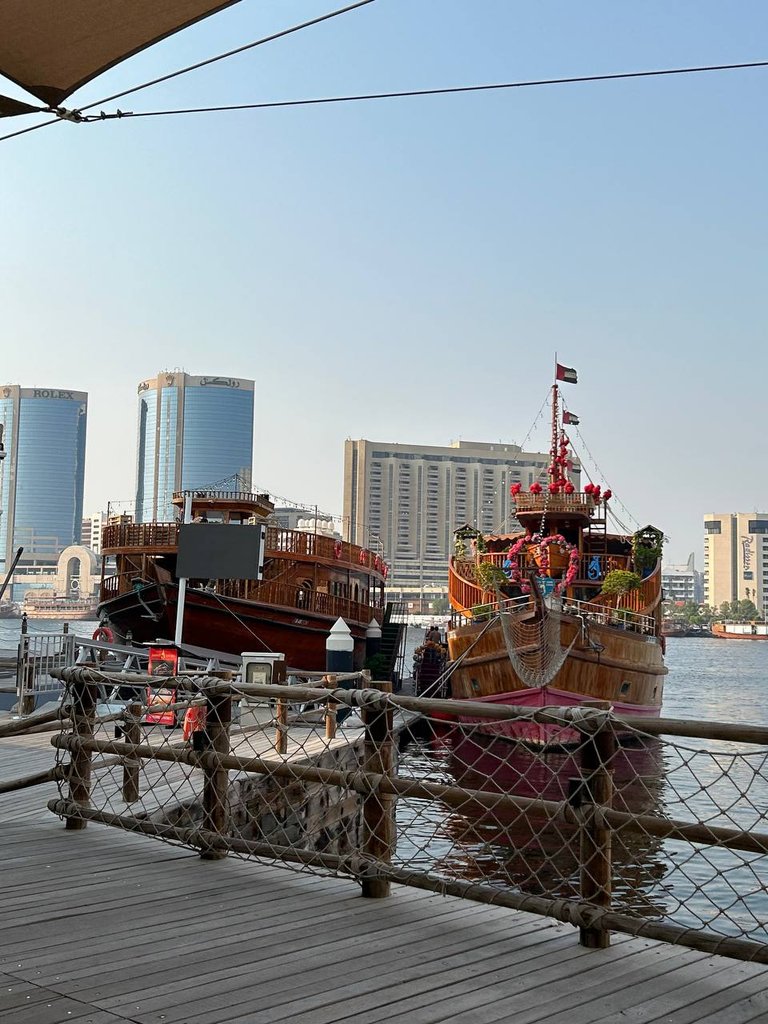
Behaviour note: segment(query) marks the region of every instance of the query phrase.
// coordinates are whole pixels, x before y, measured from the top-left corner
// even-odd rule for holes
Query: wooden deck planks
[[[756,996],[768,996],[766,992],[765,968],[754,964],[733,962],[714,970],[708,958],[701,962],[707,970],[703,977],[690,979],[688,983],[662,995],[643,1000],[637,1005],[624,1011],[621,1016],[622,1024],[648,1024],[662,1021],[666,1024],[695,1024],[731,1007],[736,988],[744,1000]],[[612,1013],[597,1019],[606,1024],[616,1018]]]
[[[206,863],[189,850],[93,825],[81,832],[68,832],[45,808],[44,786],[0,797],[0,889],[4,926],[0,931],[0,1024],[59,1024],[64,1021],[92,1024],[368,1024],[396,1020],[412,1024],[599,1024],[620,1020],[632,1024],[739,1024],[768,1019],[768,969],[643,940],[616,935],[609,950],[582,950],[575,930],[542,918],[395,886],[389,900],[363,900],[352,882],[234,858]],[[0,779],[50,766],[55,758],[48,734],[0,742]]]
[[[145,996],[159,992],[175,984],[176,978],[189,977],[191,986],[206,986],[208,977],[224,977],[236,980],[239,975],[253,977],[255,961],[261,966],[269,962],[273,973],[284,961],[296,965],[297,932],[306,931],[323,936],[323,950],[332,955],[334,943],[345,947],[350,926],[354,926],[356,917],[360,916],[359,906],[362,901],[356,896],[354,904],[339,905],[339,914],[319,916],[318,911],[306,913],[299,907],[295,908],[297,928],[289,929],[283,926],[278,939],[270,940],[271,920],[259,914],[259,925],[241,926],[235,935],[228,936],[213,948],[207,940],[211,933],[207,927],[195,941],[186,940],[184,962],[174,966],[174,981],[168,984],[168,967],[175,955],[154,956],[151,952],[132,962],[142,970]],[[124,971],[119,968],[108,974],[100,974],[100,985],[109,987],[112,992],[119,994],[131,991],[131,981],[126,979]],[[382,931],[393,926],[390,922],[381,921],[367,927],[367,936],[372,943],[377,944]],[[76,983],[79,992],[87,989],[92,980],[87,977]]]
[[[366,932],[367,945],[350,959],[348,937],[327,944],[312,935],[310,945],[280,956],[262,955],[259,949],[248,970],[199,977],[185,989],[191,1007],[171,1012],[170,1020],[183,1019],[193,1014],[196,1020],[218,1019],[218,1003],[223,984],[233,1020],[240,1013],[251,1010],[255,1001],[264,1013],[282,1020],[297,995],[311,1000],[316,1014],[320,1013],[318,1001],[321,994],[335,1000],[338,989],[354,984],[360,985],[375,977],[376,984],[389,988],[393,980],[402,981],[405,972],[415,969],[421,973],[427,972],[432,961],[446,959],[439,942],[435,941],[440,929],[430,921],[430,935],[420,941],[415,939],[404,947],[398,929],[391,929],[389,934]],[[149,989],[144,993],[139,1020],[149,1019],[148,1015],[166,1002],[169,989],[167,985],[156,991]],[[492,955],[504,956],[509,951],[501,934],[487,941],[486,949],[473,951],[479,960]],[[451,953],[455,959],[467,956],[466,943],[454,943]],[[333,985],[328,985],[329,965],[333,965]],[[117,1005],[108,1000],[103,1005],[115,1009]]]

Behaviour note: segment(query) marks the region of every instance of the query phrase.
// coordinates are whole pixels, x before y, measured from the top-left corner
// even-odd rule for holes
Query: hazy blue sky
[[[458,439],[522,441],[550,384],[554,349],[581,377],[565,394],[607,482],[640,522],[656,522],[669,533],[672,561],[699,549],[704,511],[768,509],[762,425],[766,390],[767,69],[324,107],[54,126],[0,146],[3,236],[0,299],[3,318],[2,381],[90,392],[86,509],[133,495],[137,381],[167,367],[256,378],[255,481],[279,494],[341,511],[343,441],[347,437],[432,444]],[[768,5],[762,0],[584,0],[381,0],[361,10],[118,103],[134,110],[767,59]],[[235,7],[132,59],[79,92],[69,105],[81,104],[332,8],[329,1],[245,0]]]

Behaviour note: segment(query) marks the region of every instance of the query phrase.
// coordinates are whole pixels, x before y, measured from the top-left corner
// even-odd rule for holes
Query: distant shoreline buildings
[[[703,574],[695,569],[695,555],[691,552],[686,564],[663,564],[662,569],[662,587],[664,599],[677,604],[694,603],[699,604],[704,601],[704,591]]]
[[[550,459],[548,453],[529,453],[514,444],[459,441],[445,447],[415,445],[351,439],[345,442],[344,463],[344,521],[349,541],[376,549],[380,548],[392,568],[387,588],[393,599],[407,601],[420,608],[447,595],[448,560],[453,551],[453,531],[467,523],[486,533],[509,532],[517,527],[509,487],[518,481],[527,490],[535,480],[545,480]],[[572,472],[573,483],[579,487],[580,468],[577,462]]]

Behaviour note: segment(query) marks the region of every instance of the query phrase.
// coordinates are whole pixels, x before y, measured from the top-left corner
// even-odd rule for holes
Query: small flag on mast
[[[563,410],[563,425],[579,425],[580,420],[578,416],[567,410]]]
[[[577,371],[572,368],[556,363],[556,379],[565,382],[575,384],[577,383]]]

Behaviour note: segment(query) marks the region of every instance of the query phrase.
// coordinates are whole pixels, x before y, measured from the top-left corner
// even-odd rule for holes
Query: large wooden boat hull
[[[325,645],[335,618],[301,609],[271,605],[220,596],[190,587],[186,593],[182,642],[201,648],[238,655],[245,651],[271,651],[284,653],[289,668],[321,671],[325,666]],[[129,631],[135,644],[174,637],[178,595],[176,584],[151,584],[99,604],[99,618],[110,626],[118,642],[124,642]],[[364,667],[366,626],[347,621],[355,642],[354,663],[356,670]]]
[[[456,628],[448,636],[450,660],[454,662],[465,655],[451,676],[452,697],[522,707],[574,706],[592,701],[607,701],[619,716],[659,716],[661,707],[664,680],[667,670],[663,663],[662,642],[655,637],[590,622],[587,634],[578,618],[562,614],[560,618],[560,644],[570,651],[556,675],[544,686],[531,686],[519,677],[508,655],[501,626],[496,622],[483,632],[484,624],[474,623]],[[580,738],[575,731],[527,722],[496,723],[461,717],[481,731],[537,744],[571,744]]]

